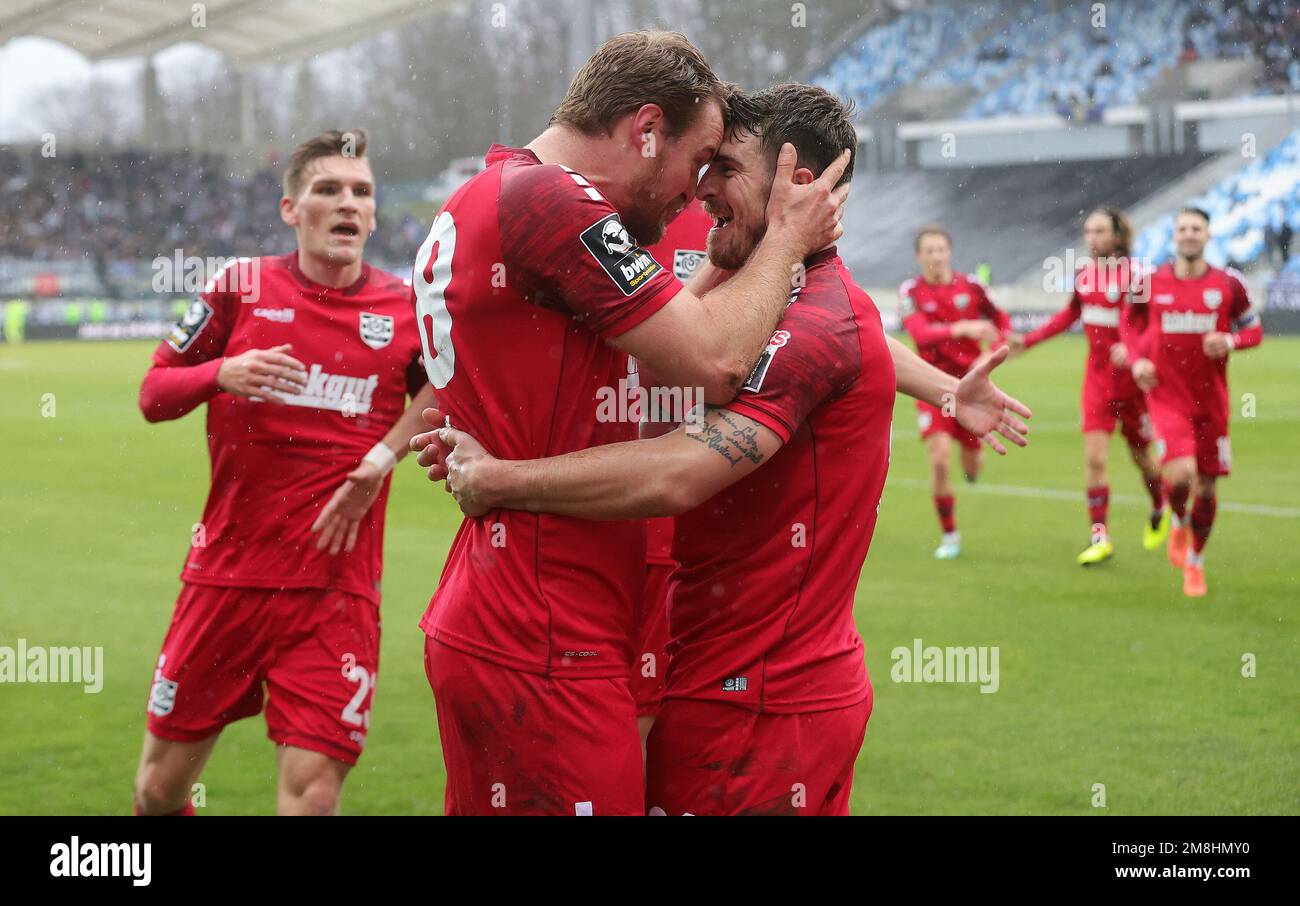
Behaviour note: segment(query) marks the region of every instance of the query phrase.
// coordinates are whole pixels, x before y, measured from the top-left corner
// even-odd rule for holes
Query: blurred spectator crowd
[[[38,151],[0,150],[0,255],[35,261],[90,260],[111,296],[114,283],[143,261],[172,256],[177,248],[186,256],[223,257],[283,254],[296,247],[291,229],[282,223],[278,209],[281,192],[279,173],[263,169],[247,179],[234,178],[221,155],[178,152],[115,151],[102,153],[70,151],[44,158]],[[368,261],[399,270],[408,268],[428,227],[409,215],[386,218],[383,209],[384,188],[379,186],[379,226],[365,248]]]

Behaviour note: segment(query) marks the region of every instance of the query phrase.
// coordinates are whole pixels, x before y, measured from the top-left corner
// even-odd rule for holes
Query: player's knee
[[[341,790],[340,786],[333,776],[321,774],[301,784],[286,790],[281,811],[285,814],[307,816],[332,816],[337,814]]]
[[[159,765],[146,765],[141,768],[136,780],[134,791],[134,801],[137,813],[141,815],[166,815],[183,808],[190,792],[187,787],[185,778],[173,776]]]

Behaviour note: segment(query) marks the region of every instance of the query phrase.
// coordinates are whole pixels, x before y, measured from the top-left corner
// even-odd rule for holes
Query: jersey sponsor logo
[[[1200,334],[1216,330],[1218,318],[1216,314],[1208,314],[1192,312],[1162,312],[1161,327],[1163,332],[1167,334]]]
[[[1084,305],[1082,309],[1081,318],[1083,324],[1088,325],[1107,327],[1118,327],[1120,320],[1120,309],[1094,305]]]
[[[295,406],[328,409],[351,415],[359,415],[369,413],[379,378],[378,374],[372,374],[364,378],[324,372],[319,364],[311,364],[306,388],[300,394],[287,394],[282,397],[284,403]]]
[[[390,316],[380,315],[362,311],[359,316],[359,330],[362,341],[371,348],[377,350],[385,347],[391,343],[394,333],[394,318]]]
[[[1208,288],[1203,291],[1203,302],[1209,309],[1214,310],[1218,308],[1222,301],[1222,291],[1216,288]]]
[[[789,342],[791,335],[787,330],[778,329],[774,333],[767,346],[756,363],[741,390],[756,393],[760,391],[775,355],[779,349]]]
[[[704,258],[706,253],[702,251],[679,249],[674,252],[673,273],[680,280],[685,281],[692,275]]]
[[[254,308],[253,313],[254,317],[257,317],[280,323],[293,323],[295,316],[295,309],[291,308]]]
[[[1172,293],[1160,294],[1155,295],[1154,300],[1156,304],[1168,305],[1173,303],[1174,297]]]
[[[1109,302],[1114,303],[1118,302],[1122,293],[1119,288],[1113,286],[1107,288],[1105,292],[1105,296]]]
[[[744,676],[738,676],[724,679],[721,686],[722,691],[727,692],[746,692],[748,689],[748,679]]]
[[[649,282],[662,268],[649,253],[637,247],[622,225],[617,213],[613,213],[596,222],[581,233],[581,241],[625,296],[630,296]]]
[[[968,307],[970,303],[970,295],[966,293],[959,293],[954,295],[953,300],[955,306],[959,309],[964,309]]]
[[[195,299],[177,324],[173,325],[165,338],[167,342],[177,353],[184,353],[192,344],[209,322],[213,314],[213,309],[203,299]]]

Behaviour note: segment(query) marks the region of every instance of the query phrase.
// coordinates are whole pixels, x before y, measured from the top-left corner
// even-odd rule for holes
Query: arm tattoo
[[[763,461],[763,454],[759,452],[757,429],[751,424],[741,424],[726,410],[709,407],[709,415],[718,417],[722,425],[707,416],[700,431],[686,434],[690,439],[703,444],[723,457],[733,467],[743,459],[758,465]]]

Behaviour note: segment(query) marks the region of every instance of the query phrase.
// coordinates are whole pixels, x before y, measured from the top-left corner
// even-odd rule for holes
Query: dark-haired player
[[[938,224],[923,226],[915,238],[915,252],[922,272],[899,287],[899,314],[921,357],[951,375],[961,378],[980,357],[981,345],[990,349],[1012,333],[1008,316],[991,301],[983,284],[973,276],[952,271],[952,244],[948,232]],[[952,440],[960,444],[962,469],[968,482],[975,482],[982,465],[981,438],[961,425],[950,404],[939,405],[917,399],[918,423],[930,466],[933,501],[943,534],[933,556],[944,561],[961,555],[961,539],[955,516],[955,492],[950,476]]]
[[[182,575],[183,587],[160,654],[148,703],[148,730],[135,786],[135,806],[138,814],[193,814],[189,794],[225,725],[263,710],[279,766],[278,811],[283,814],[331,814],[337,810],[343,780],[364,747],[378,667],[383,522],[391,467],[404,454],[422,406],[432,399],[418,364],[419,343],[405,283],[363,262],[363,248],[375,222],[374,184],[363,131],[327,132],[298,147],[285,170],[280,216],[296,233],[298,250],[285,256],[241,259],[213,280],[155,352],[141,389],[140,406],[149,422],[180,418],[205,402],[211,487]],[[418,404],[404,413],[407,395],[418,393]]]
[[[830,242],[808,255],[779,326],[735,400],[708,407],[702,420],[659,437],[523,462],[494,458],[470,435],[450,427],[412,439],[432,478],[444,478],[467,514],[488,525],[506,510],[546,512],[599,521],[676,514],[669,673],[665,699],[649,738],[647,802],[654,814],[847,814],[854,764],[872,707],[871,689],[852,612],[853,596],[874,528],[888,464],[896,366],[874,303],[853,281]],[[715,224],[708,237],[710,267],[741,271],[771,232],[769,195],[793,166],[795,182],[810,184],[857,141],[842,102],[814,86],[788,85],[733,99],[733,127],[697,188]],[[973,423],[1018,440],[1020,431],[1004,425],[1006,398],[990,389],[987,361],[968,376],[956,396],[984,386],[983,400],[961,408]],[[921,370],[903,365],[909,385]]]
[[[1028,349],[1070,328],[1077,321],[1082,320],[1088,344],[1081,403],[1086,475],[1086,498],[1091,530],[1090,544],[1076,558],[1083,567],[1103,562],[1114,554],[1108,528],[1109,485],[1106,470],[1112,434],[1118,423],[1151,500],[1151,512],[1144,525],[1143,546],[1154,551],[1165,541],[1171,517],[1164,503],[1159,463],[1150,444],[1154,437],[1145,398],[1131,377],[1121,333],[1129,316],[1131,300],[1144,293],[1142,266],[1129,257],[1133,228],[1124,213],[1112,207],[1098,207],[1084,221],[1084,239],[1091,257],[1078,269],[1068,304],[1040,327],[1012,341],[1013,347]]]
[[[843,195],[831,190],[848,155],[822,181],[796,186],[789,166],[772,189],[768,236],[739,273],[703,300],[644,250],[694,197],[698,173],[722,144],[729,88],[716,78],[699,50],[679,34],[639,32],[613,37],[578,71],[547,129],[524,148],[491,147],[484,170],[459,189],[439,213],[417,257],[413,279],[426,367],[442,412],[497,455],[512,459],[540,458],[636,438],[636,421],[602,416],[596,400],[629,378],[629,355],[674,388],[702,388],[704,398],[719,402],[732,398],[766,345],[787,300],[794,268],[808,253],[835,241]],[[596,524],[560,515],[505,511],[462,523],[421,626],[427,634],[425,668],[435,698],[444,760],[447,814],[643,814],[642,760],[629,678],[645,565],[645,527],[626,518]]]
[[[1217,478],[1229,475],[1231,462],[1227,376],[1227,359],[1235,351],[1260,345],[1263,327],[1251,304],[1242,276],[1235,270],[1212,267],[1203,256],[1210,234],[1209,214],[1197,207],[1180,210],[1175,220],[1176,259],[1151,275],[1147,304],[1133,306],[1143,330],[1135,336],[1128,351],[1134,380],[1147,394],[1151,415],[1161,445],[1165,492],[1174,516],[1167,547],[1169,563],[1183,571],[1184,594],[1199,598],[1207,593],[1203,555],[1215,518]],[[1188,496],[1195,496],[1189,517],[1187,511]]]

